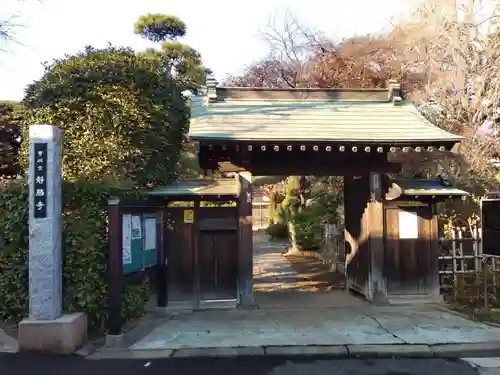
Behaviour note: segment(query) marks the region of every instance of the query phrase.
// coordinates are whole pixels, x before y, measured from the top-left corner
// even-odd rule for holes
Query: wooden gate
[[[170,205],[166,208],[165,237],[165,245],[167,256],[167,270],[168,302],[177,302],[192,301],[195,289],[195,265],[194,242],[195,238],[193,225],[184,223],[184,215],[186,210],[194,210],[194,202],[179,202],[175,205]]]
[[[432,216],[430,206],[412,207],[402,207],[398,205],[385,208],[385,272],[388,294],[426,294],[432,291],[436,270],[432,263],[434,262],[431,243],[431,224]],[[406,224],[399,222],[406,217],[415,222],[414,232],[407,235],[401,232]]]
[[[347,283],[348,288],[364,295],[368,297],[370,285],[370,267],[371,263],[369,237],[369,226],[368,203],[370,195],[370,188],[367,182],[368,176],[355,177],[345,178],[344,182],[345,220],[346,251]]]
[[[237,299],[238,261],[238,227],[236,202],[229,202],[219,203],[202,201],[198,202],[188,201],[186,202],[171,202],[166,209],[166,246],[168,254],[168,296],[169,302],[188,302],[193,304],[193,308],[199,307],[202,302],[209,301]]]
[[[270,204],[267,202],[252,202],[252,208],[253,230],[259,230],[266,229],[269,225],[269,208]]]
[[[236,203],[232,202],[235,204],[231,207],[200,207],[199,215],[200,217],[199,252],[198,262],[199,274],[199,292],[201,301],[236,299],[238,294],[238,289],[237,285],[238,277],[238,233],[237,210]]]

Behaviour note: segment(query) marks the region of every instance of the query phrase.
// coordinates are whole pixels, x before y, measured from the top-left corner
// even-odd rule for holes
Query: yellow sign
[[[192,210],[184,210],[184,223],[194,223],[194,211]]]

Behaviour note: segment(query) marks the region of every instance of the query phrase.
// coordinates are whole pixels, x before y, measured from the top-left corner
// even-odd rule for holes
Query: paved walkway
[[[287,289],[296,287],[296,282],[299,281],[297,273],[292,267],[290,263],[285,260],[284,255],[287,251],[289,245],[287,241],[277,240],[269,241],[267,235],[261,232],[254,232],[253,239],[253,264],[254,286],[254,291],[261,291],[265,292],[278,291],[282,291]]]
[[[17,344],[17,340],[0,327],[0,353],[13,353],[17,352],[18,345]]]
[[[134,329],[124,335],[122,343],[112,348],[102,347],[88,358],[152,358],[206,356],[258,356],[327,354],[331,356],[444,356],[459,357],[494,356],[500,354],[500,329],[466,319],[436,306],[375,306],[334,287],[335,283],[313,275],[326,275],[323,267],[300,264],[282,254],[286,248],[286,243],[271,243],[256,235],[255,271],[258,309],[254,310],[241,309],[216,311],[212,310],[187,313],[170,316],[149,315]]]
[[[479,350],[500,350],[500,329],[468,320],[457,315],[431,306],[395,306],[387,307],[375,306],[360,298],[351,295],[334,283],[339,279],[328,275],[328,269],[312,262],[300,262],[300,257],[296,258],[285,256],[287,244],[283,242],[270,242],[261,234],[256,234],[254,264],[256,297],[258,310],[202,311],[174,316],[167,321],[163,319],[153,320],[147,329],[136,328],[134,340],[126,340],[126,354],[135,353],[180,357],[203,355],[221,356],[236,355],[316,354],[345,355],[379,354],[429,356],[438,354],[473,356]]]
[[[473,344],[474,348],[500,349],[500,329],[471,321],[450,313],[437,310],[430,307],[372,307],[357,308],[315,309],[290,310],[285,313],[281,310],[223,311],[207,311],[175,316],[168,321],[163,321],[127,348],[131,350],[166,350],[177,351],[180,356],[184,349],[230,348],[247,348],[248,354],[259,355],[270,354],[274,350],[281,351],[280,347],[304,347],[313,346],[345,355],[367,350],[383,353],[387,349],[403,353],[407,350],[416,350],[421,356],[422,352],[435,353],[437,347],[452,344]],[[471,345],[454,348],[462,348],[471,349]]]
[[[344,276],[331,271],[330,267],[311,257],[306,257],[299,255],[287,254],[288,241],[270,241],[266,235],[258,232],[254,234],[254,289],[256,303],[260,309],[287,309],[310,308],[345,307],[359,307],[369,305],[363,298],[355,296],[344,291]]]

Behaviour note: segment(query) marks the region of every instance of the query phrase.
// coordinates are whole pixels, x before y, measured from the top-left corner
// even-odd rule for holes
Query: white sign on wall
[[[398,219],[399,223],[399,239],[419,239],[418,226],[418,216],[415,212],[401,211],[400,210]]]
[[[131,215],[131,233],[132,239],[141,239],[142,237],[141,218],[141,217],[137,215],[133,215],[132,217]]]
[[[156,249],[156,219],[154,218],[149,218],[145,219],[145,228],[144,233],[145,239],[144,250],[152,250]]]
[[[129,214],[124,214],[122,218],[122,244],[123,248],[122,255],[122,261],[124,265],[132,263],[132,246],[131,242],[132,238],[131,233],[132,235],[132,216]]]

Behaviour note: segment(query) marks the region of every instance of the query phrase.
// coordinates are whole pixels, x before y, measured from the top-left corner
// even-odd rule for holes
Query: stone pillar
[[[29,288],[30,312],[29,317],[19,324],[18,342],[20,351],[36,351],[58,353],[71,353],[84,343],[86,336],[86,319],[84,314],[62,315],[62,282],[61,219],[62,215],[61,176],[61,134],[59,128],[49,125],[32,125],[29,130]]]
[[[30,318],[38,320],[54,320],[62,315],[62,266],[61,243],[61,167],[60,130],[56,127],[45,125],[30,126],[29,133],[29,223],[30,236],[29,243],[29,281],[30,303]]]

